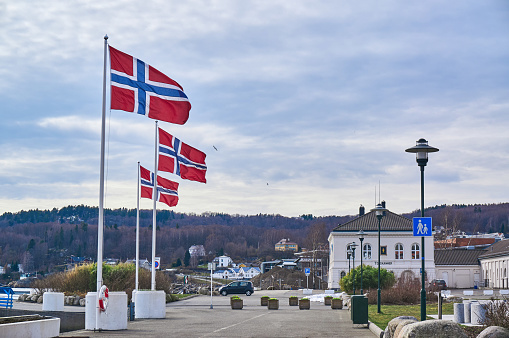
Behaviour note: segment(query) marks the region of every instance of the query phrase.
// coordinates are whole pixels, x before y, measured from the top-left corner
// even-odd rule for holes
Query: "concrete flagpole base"
[[[99,322],[99,330],[127,330],[127,310],[128,298],[126,292],[109,292],[108,305],[105,311],[100,313]],[[92,330],[96,329],[95,324],[96,324],[97,306],[98,302],[97,297],[97,292],[88,292],[86,296],[85,311],[85,330]]]
[[[45,311],[64,311],[64,293],[56,292],[45,292],[43,295],[43,303],[42,310]]]
[[[151,291],[142,291],[138,290],[133,296],[135,304],[135,319],[148,318],[166,318],[166,296],[165,292],[161,290]]]

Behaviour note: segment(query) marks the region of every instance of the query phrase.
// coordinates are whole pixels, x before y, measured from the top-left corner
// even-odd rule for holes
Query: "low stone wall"
[[[81,330],[85,328],[85,312],[76,312],[54,311],[36,311],[28,310],[10,309],[6,309],[0,308],[0,317],[4,317],[26,315],[30,315],[37,314],[50,317],[56,317],[60,318],[60,332],[66,332],[70,331]]]

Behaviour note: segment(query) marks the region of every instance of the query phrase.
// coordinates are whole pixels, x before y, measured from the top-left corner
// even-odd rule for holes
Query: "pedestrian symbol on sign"
[[[432,218],[430,217],[414,217],[413,220],[413,236],[431,236],[432,234]]]

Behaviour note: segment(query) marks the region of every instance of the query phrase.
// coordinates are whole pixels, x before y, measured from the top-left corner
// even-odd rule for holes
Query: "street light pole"
[[[350,264],[352,252],[351,248],[349,247],[347,251],[349,268],[348,272],[350,275],[351,268],[351,264]]]
[[[352,250],[352,271],[353,277],[352,275],[353,287],[353,294],[355,295],[356,290],[355,289],[355,252],[356,246],[357,246],[355,242],[354,242],[350,244],[350,246]]]
[[[363,251],[363,247],[364,233],[362,229],[358,232],[360,242],[361,258],[361,276],[360,293],[362,296],[363,292],[363,256],[364,252]]]
[[[387,210],[381,205],[383,204],[378,204],[375,208],[370,211],[375,211],[376,216],[378,220],[378,280],[377,301],[377,313],[381,313],[381,280],[380,269],[381,261],[380,263],[381,247],[380,237],[381,231],[381,221],[384,216],[384,212]]]
[[[424,168],[427,164],[428,160],[428,153],[433,152],[438,152],[439,148],[435,148],[428,145],[428,141],[422,138],[416,142],[416,146],[406,149],[406,152],[416,153],[416,160],[420,168],[421,176],[421,217],[424,217]],[[421,257],[422,262],[421,273],[421,281],[421,321],[426,320],[426,301],[425,278],[425,249],[424,247],[425,243],[424,236],[422,236],[421,239],[422,254]]]

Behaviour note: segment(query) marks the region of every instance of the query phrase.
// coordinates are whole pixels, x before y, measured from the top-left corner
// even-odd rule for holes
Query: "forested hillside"
[[[285,217],[280,215],[231,215],[219,213],[185,214],[165,210],[158,211],[157,254],[161,259],[163,267],[184,258],[186,250],[193,244],[202,244],[210,255],[209,259],[218,253],[226,252],[236,260],[246,260],[250,258],[271,259],[278,255],[274,250],[274,244],[283,238],[289,238],[301,247],[313,247],[312,241],[326,242],[329,232],[336,226],[357,217],[356,215],[317,217],[306,215],[296,218]],[[13,213],[5,213],[0,216],[0,265],[11,263],[21,263],[30,270],[49,271],[67,262],[71,255],[94,258],[97,254],[97,207],[90,207],[81,205],[49,210],[32,210]],[[433,216],[433,225],[445,227],[453,231],[460,230],[468,232],[508,232],[509,216],[509,202],[504,204],[435,206],[425,211],[426,216]],[[119,258],[123,260],[135,257],[135,235],[136,209],[105,210],[104,257]],[[151,254],[151,233],[152,211],[143,209],[140,214],[140,252],[141,258],[149,258]],[[417,210],[403,216],[410,217],[421,215]]]

